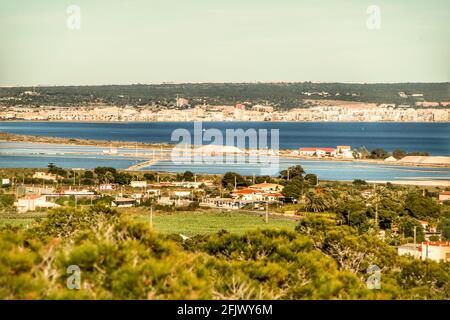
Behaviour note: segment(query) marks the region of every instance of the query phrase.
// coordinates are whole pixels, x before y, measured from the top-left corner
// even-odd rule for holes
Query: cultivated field
[[[200,211],[194,212],[157,213],[153,217],[153,228],[157,231],[164,233],[173,233],[177,234],[181,233],[188,236],[201,235],[215,233],[221,230],[225,230],[232,233],[242,234],[246,231],[250,230],[266,228],[278,229],[285,228],[293,231],[298,222],[287,218],[278,218],[270,217],[266,225],[263,212],[261,215],[248,213],[238,212]],[[136,220],[150,222],[150,216],[148,212],[147,214],[136,214]]]

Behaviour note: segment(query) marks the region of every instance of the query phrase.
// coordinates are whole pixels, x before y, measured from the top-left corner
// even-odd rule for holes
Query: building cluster
[[[193,107],[187,106],[187,99],[177,98],[177,109],[165,107],[145,106],[134,107],[130,106],[119,107],[115,106],[79,107],[58,107],[44,106],[38,107],[8,106],[0,106],[0,120],[82,121],[146,121],[150,122],[167,121],[363,121],[368,122],[372,121],[425,122],[446,122],[450,120],[450,108],[437,107],[433,102],[430,107],[424,101],[420,108],[412,108],[408,105],[400,105],[384,104],[380,105],[370,104],[346,105],[324,105],[293,109],[286,111],[275,110],[273,106],[263,105],[248,105],[243,104],[229,105],[197,105]]]
[[[407,106],[380,105],[378,106],[351,107],[345,106],[316,106],[305,109],[293,109],[286,114],[286,120],[293,121],[338,121],[373,122],[382,121],[405,122],[446,122],[450,120],[450,108],[422,108],[418,109]]]
[[[56,200],[65,197],[74,199],[76,204],[81,199],[95,201],[93,200],[107,196],[111,197],[111,207],[132,207],[148,200],[155,204],[166,206],[188,206],[194,202],[203,207],[231,210],[241,209],[260,210],[267,210],[269,204],[275,204],[282,205],[293,200],[285,198],[282,192],[285,186],[275,183],[259,183],[239,188],[235,186],[231,192],[224,192],[220,185],[220,196],[216,193],[211,193],[210,190],[217,189],[218,185],[211,180],[194,178],[194,181],[167,181],[149,182],[141,180],[131,181],[128,186],[106,183],[89,188],[72,186],[65,187],[49,186],[31,186],[21,185],[16,188],[17,199],[14,205],[19,213],[43,210],[59,207]],[[410,255],[418,259],[429,259],[437,261],[450,261],[450,242],[434,242],[430,239],[441,239],[441,234],[436,227],[425,221],[419,221],[424,232],[425,241],[419,244],[409,243],[397,247],[399,255]],[[304,155],[317,157],[348,156],[352,153],[350,146],[338,146],[334,148],[300,148],[298,152]],[[60,177],[44,172],[35,172],[33,177],[44,180],[57,181]],[[450,191],[442,191],[437,196],[438,202],[450,201]],[[375,195],[373,189],[361,190],[361,196],[367,200],[373,199]],[[12,186],[9,179],[2,179],[2,185]],[[393,225],[392,230],[394,234],[398,232],[398,228]],[[380,237],[383,237],[384,231],[380,231]]]
[[[308,157],[325,158],[327,157],[332,158],[351,159],[355,159],[355,151],[352,150],[351,146],[336,146],[336,148],[328,147],[303,147],[298,149],[291,152],[294,155],[298,155],[304,157]]]
[[[428,241],[417,244],[411,243],[399,246],[397,250],[399,255],[408,255],[418,259],[422,259],[423,260],[428,259],[436,261],[450,261],[450,242],[439,242]]]

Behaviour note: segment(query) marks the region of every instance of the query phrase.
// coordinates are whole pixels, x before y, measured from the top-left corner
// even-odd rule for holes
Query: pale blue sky
[[[322,81],[345,82],[435,82],[450,81],[450,0],[387,0],[383,1],[349,0],[291,0],[131,0],[127,1],[85,0],[13,0],[0,0],[0,85],[128,84],[133,83],[186,82]],[[77,31],[66,28],[66,9],[72,3],[81,7],[81,29]],[[366,27],[367,7],[375,4],[381,8],[381,30],[370,30]]]

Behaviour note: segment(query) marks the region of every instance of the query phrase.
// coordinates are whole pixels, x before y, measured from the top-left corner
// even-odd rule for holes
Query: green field
[[[298,223],[298,221],[286,218],[270,216],[266,225],[263,212],[261,215],[242,212],[199,211],[185,211],[170,213],[156,212],[153,216],[153,227],[155,231],[169,234],[173,233],[177,234],[181,233],[189,236],[210,234],[215,233],[221,230],[226,230],[233,233],[241,234],[249,230],[261,228],[273,228],[293,230]],[[31,216],[26,217],[0,217],[0,226],[8,225],[22,226],[31,225],[35,218]],[[129,208],[120,211],[131,213],[136,220],[149,223],[150,218],[148,210],[143,210],[140,208]]]
[[[192,236],[199,234],[206,234],[215,233],[221,230],[226,230],[233,233],[241,234],[248,230],[262,228],[273,228],[293,230],[299,221],[292,220],[285,218],[279,218],[269,217],[269,223],[265,224],[264,217],[253,214],[238,212],[206,212],[198,211],[196,212],[158,213],[153,216],[153,228],[157,231],[164,233],[181,233],[185,235]],[[135,218],[141,221],[149,222],[150,218],[149,215],[139,215]]]
[[[19,226],[31,225],[32,223],[35,219],[33,218],[0,218],[0,226],[8,225]]]

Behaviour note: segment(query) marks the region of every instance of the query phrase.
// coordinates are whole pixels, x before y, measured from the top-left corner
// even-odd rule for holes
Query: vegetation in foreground
[[[94,206],[87,208],[60,208],[50,211],[48,215],[27,229],[11,226],[2,227],[0,234],[0,299],[7,299],[209,299],[450,299],[450,263],[415,260],[411,258],[397,256],[393,248],[377,238],[369,231],[362,233],[352,226],[340,225],[335,214],[313,213],[301,221],[294,231],[282,230],[253,230],[240,235],[223,231],[212,235],[197,236],[183,241],[179,235],[162,235],[151,230],[148,223],[139,222],[127,215],[103,206]],[[381,290],[369,290],[365,282],[370,275],[365,271],[373,263],[381,268]],[[81,271],[80,290],[68,290],[67,282],[71,275],[67,273],[67,267],[77,265]]]

